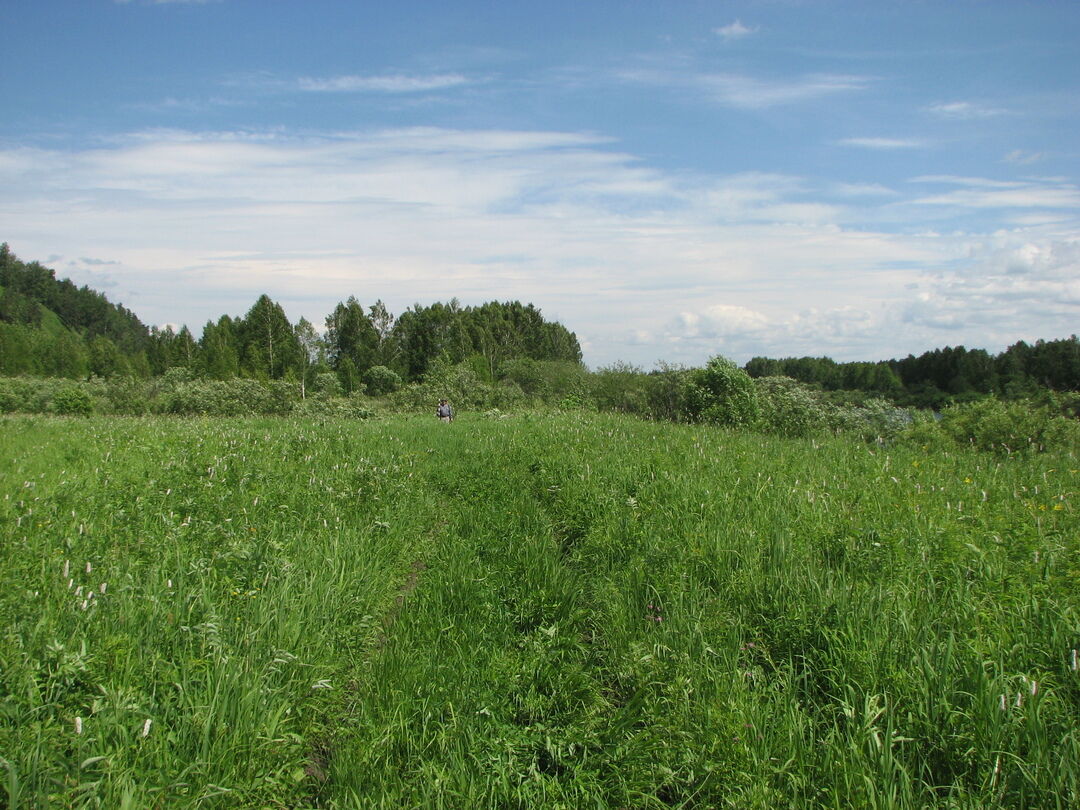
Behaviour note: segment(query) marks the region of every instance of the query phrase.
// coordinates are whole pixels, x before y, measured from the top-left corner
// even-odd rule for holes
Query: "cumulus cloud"
[[[458,298],[468,305],[495,297],[529,300],[577,332],[594,366],[622,359],[646,365],[660,359],[696,364],[717,351],[743,361],[756,354],[830,353],[838,359],[888,357],[941,344],[944,334],[996,335],[998,331],[1050,337],[1074,331],[1080,298],[1078,191],[1062,181],[923,176],[902,190],[863,185],[845,189],[795,175],[756,173],[721,176],[662,171],[594,133],[410,128],[287,136],[275,131],[190,132],[163,130],[137,132],[81,149],[0,147],[0,220],[13,250],[29,259],[58,251],[77,283],[94,283],[95,256],[108,257],[112,296],[150,322],[181,321],[196,327],[224,312],[241,315],[262,291],[281,301],[292,319],[319,320],[350,293],[367,302],[381,297],[396,313],[417,302]],[[943,233],[926,226],[946,202],[983,216],[982,232]],[[1014,209],[989,206],[1056,203],[1054,223],[1013,225]],[[944,194],[925,194],[926,185],[945,185]],[[903,227],[882,228],[886,212]]]

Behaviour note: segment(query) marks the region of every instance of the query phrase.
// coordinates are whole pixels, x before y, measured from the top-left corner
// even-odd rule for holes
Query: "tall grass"
[[[1077,459],[1062,455],[1015,456],[872,447],[853,441],[781,439],[593,414],[460,419],[452,426],[405,418],[363,423],[274,420],[7,420],[8,462],[0,474],[3,545],[0,750],[9,806],[473,807],[1071,807],[1080,802],[1080,678],[1073,651],[1080,647]]]

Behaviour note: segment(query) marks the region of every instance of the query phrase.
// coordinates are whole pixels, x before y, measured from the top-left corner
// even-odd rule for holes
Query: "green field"
[[[11,417],[4,419],[0,471],[0,776],[7,807],[389,807],[503,808],[1080,807],[1080,539],[1078,458],[1050,453],[1009,456],[911,446],[879,447],[850,439],[796,440],[579,413],[462,418],[449,427],[427,417],[344,420]]]

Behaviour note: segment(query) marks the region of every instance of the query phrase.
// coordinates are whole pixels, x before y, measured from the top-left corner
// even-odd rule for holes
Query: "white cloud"
[[[1004,162],[1020,165],[1029,165],[1040,161],[1045,157],[1043,153],[1039,152],[1030,152],[1018,149],[1011,151],[1003,157]]]
[[[834,192],[841,197],[894,197],[898,195],[898,192],[881,184],[871,183],[841,183],[834,186]]]
[[[1009,115],[1008,110],[968,101],[954,101],[956,102],[939,103],[929,106],[928,111],[943,118],[958,120],[978,120]]]
[[[999,334],[1053,337],[1074,332],[1080,298],[1078,192],[1064,181],[928,176],[900,191],[871,184],[849,188],[784,174],[692,175],[653,168],[593,133],[416,128],[287,136],[275,131],[223,132],[144,131],[82,149],[0,148],[0,217],[13,250],[27,260],[54,253],[79,284],[103,280],[90,274],[107,269],[112,296],[152,323],[183,321],[195,328],[225,312],[241,315],[262,291],[282,302],[291,318],[319,322],[339,300],[356,293],[365,303],[381,297],[397,313],[417,301],[519,299],[531,301],[578,333],[593,365],[622,359],[646,365],[661,359],[695,364],[717,351],[743,361],[756,354],[830,353],[838,359],[890,357],[957,340],[980,346]],[[929,229],[946,203],[981,220],[981,232],[945,233]],[[1067,206],[1053,218],[1011,226],[1012,205]],[[942,195],[923,195],[927,183],[948,186]],[[81,257],[108,257],[108,268]]]
[[[136,2],[143,5],[158,5],[181,4],[189,4],[196,5],[223,2],[223,0],[113,0],[117,4],[130,4]]]
[[[1004,182],[977,178],[922,178],[923,181],[947,182],[962,185],[967,187],[941,194],[917,198],[911,202],[918,205],[949,206],[968,210],[975,209],[1051,208],[1056,209],[1080,209],[1080,190],[1068,183],[1049,181]]]
[[[701,94],[718,104],[745,109],[763,109],[778,106],[810,102],[833,94],[865,90],[871,80],[864,76],[840,74],[812,74],[789,78],[766,78],[735,73],[682,73],[666,69],[640,68],[617,72],[617,77],[628,82],[660,86],[683,87]]]
[[[718,28],[712,29],[714,33],[726,42],[743,38],[757,31],[757,27],[749,27],[743,24],[740,20],[737,19],[729,24]]]
[[[859,91],[867,86],[868,80],[862,76],[831,74],[815,74],[792,79],[766,79],[736,74],[713,74],[699,76],[695,82],[719,103],[751,109],[759,109],[781,105],[807,102],[837,93]]]
[[[311,92],[359,92],[410,93],[444,89],[461,86],[469,83],[469,79],[462,75],[454,73],[444,74],[416,75],[398,74],[364,76],[360,75],[345,75],[323,78],[300,78],[296,84],[301,90]]]
[[[906,138],[874,137],[853,137],[840,140],[839,145],[878,150],[893,150],[921,148],[926,146],[926,142],[922,139]]]

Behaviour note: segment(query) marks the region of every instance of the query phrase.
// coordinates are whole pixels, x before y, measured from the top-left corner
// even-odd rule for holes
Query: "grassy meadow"
[[[7,417],[0,475],[0,804],[13,808],[267,807],[272,808],[915,808],[1080,807],[1080,459],[1060,453],[995,454],[908,444],[885,447],[845,438],[803,440],[582,413],[464,416],[448,426],[431,417],[202,419]]]

